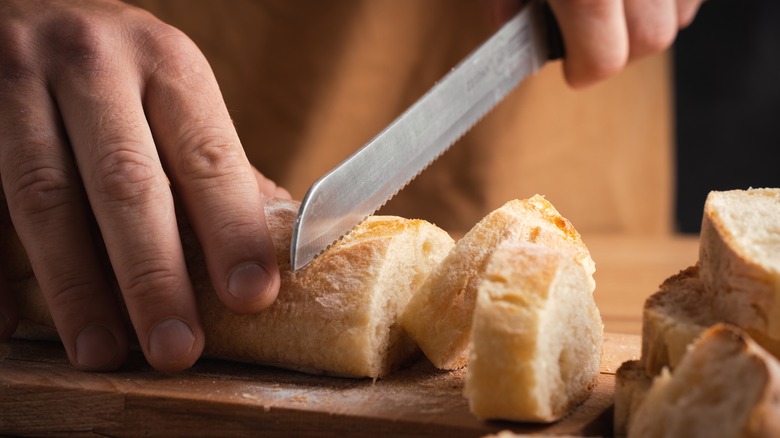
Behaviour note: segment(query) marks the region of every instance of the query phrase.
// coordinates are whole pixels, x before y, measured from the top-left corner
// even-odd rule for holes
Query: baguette
[[[279,296],[271,306],[258,314],[241,315],[230,312],[219,300],[212,288],[201,251],[190,229],[182,226],[181,236],[206,335],[205,356],[283,367],[307,372],[356,377],[381,377],[419,355],[419,349],[397,322],[398,317],[430,272],[455,244],[446,232],[428,222],[387,216],[372,216],[296,274],[290,271],[289,253],[293,223],[298,209],[298,202],[266,199],[265,212],[276,250],[282,278]],[[37,324],[52,325],[43,315],[47,313],[43,300],[28,299],[27,320]],[[18,295],[40,295],[35,278],[19,282]],[[36,325],[22,324],[28,328]],[[18,331],[17,337],[25,335]]]
[[[598,375],[603,341],[603,325],[592,294],[592,276],[568,253],[538,244],[506,239],[490,255],[484,273],[484,278],[478,286],[464,390],[471,412],[480,418],[538,422],[551,422],[559,419],[589,396]]]
[[[628,432],[629,437],[663,436],[668,437],[761,437],[780,436],[780,363],[736,326],[718,324],[706,330],[697,340],[672,373],[665,370],[654,380],[642,403],[632,417]]]
[[[428,278],[419,292],[412,299],[400,321],[436,368],[451,370],[459,368],[467,364],[469,340],[478,287],[482,279],[487,261],[493,251],[504,240],[529,241],[560,249],[570,254],[584,269],[589,279],[591,292],[596,285],[591,276],[595,270],[595,265],[578,232],[544,197],[536,195],[529,199],[510,201],[486,216],[467,233]]]
[[[777,222],[780,217],[780,189],[749,189],[751,190],[714,191],[709,193],[705,203],[701,230],[699,259],[701,266],[701,278],[707,288],[719,296],[717,313],[729,316],[739,326],[766,335],[767,341],[780,342],[780,227]]]

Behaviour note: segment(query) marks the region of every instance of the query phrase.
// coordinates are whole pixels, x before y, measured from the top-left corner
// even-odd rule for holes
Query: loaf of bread
[[[411,359],[419,351],[415,343],[397,322],[412,296],[417,292],[429,273],[446,255],[454,244],[449,234],[428,222],[383,216],[372,216],[300,271],[291,273],[289,262],[291,235],[298,204],[293,202],[275,201],[266,204],[267,222],[272,233],[282,276],[280,292],[276,301],[267,309],[256,315],[236,315],[219,303],[209,284],[205,268],[196,269],[193,278],[206,333],[206,354],[210,356],[268,364],[310,372],[362,377],[381,377]]]
[[[589,279],[591,292],[595,286],[592,277],[595,265],[579,234],[570,223],[542,196],[537,195],[525,200],[513,200],[487,215],[466,234],[438,267],[432,272],[419,292],[412,299],[402,317],[402,323],[433,364],[440,369],[457,369],[467,364],[469,339],[476,300],[478,286],[483,277],[487,261],[497,246],[505,240],[534,242],[569,253],[576,262],[581,265]]]
[[[767,352],[736,327],[724,324],[718,324],[706,330],[690,349],[673,372],[665,370],[655,378],[643,401],[632,417],[628,432],[629,437],[661,436],[666,437],[763,437],[780,436],[780,364],[776,358]]]
[[[472,413],[481,418],[539,422],[552,422],[560,418],[589,396],[598,375],[602,349],[603,325],[593,297],[592,276],[569,252],[526,241],[521,234],[503,240],[488,257],[482,280],[477,284],[476,299],[470,338],[469,359],[464,390]]]
[[[615,374],[615,389],[613,434],[617,437],[623,437],[627,435],[630,422],[634,414],[643,401],[652,383],[652,379],[645,374],[644,366],[640,360],[630,360],[623,363],[618,369]]]
[[[728,316],[739,326],[765,335],[773,342],[780,342],[780,224],[780,189],[774,188],[710,192],[705,203],[701,230],[699,259],[701,266],[701,278],[707,288],[719,296],[717,313]]]
[[[282,276],[281,288],[277,300],[267,309],[257,314],[241,315],[229,311],[219,300],[212,288],[200,248],[190,230],[184,226],[180,232],[206,335],[205,356],[270,365],[308,372],[360,377],[380,377],[419,355],[419,350],[397,321],[414,293],[418,290],[431,270],[444,258],[455,243],[448,233],[427,222],[386,216],[371,217],[303,269],[295,273],[290,270],[289,258],[292,229],[299,203],[280,200],[267,200],[265,207],[267,222],[272,235]],[[24,301],[25,321],[16,336],[41,337],[41,326],[52,325],[42,298],[34,277],[15,282]]]

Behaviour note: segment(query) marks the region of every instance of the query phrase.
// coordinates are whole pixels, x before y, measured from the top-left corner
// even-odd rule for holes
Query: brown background
[[[479,1],[417,0],[336,0],[332,1],[234,0],[230,2],[199,0],[134,1],[191,36],[212,64],[247,153],[256,167],[300,198],[315,179],[373,137],[488,35],[493,28]],[[583,91],[573,91],[564,84],[559,63],[552,63],[510,95],[500,106],[386,206],[381,212],[428,219],[454,233],[466,231],[483,216],[510,199],[543,194],[583,233],[668,234],[672,228],[671,208],[672,172],[670,77],[668,55],[662,54],[634,63],[619,76]]]

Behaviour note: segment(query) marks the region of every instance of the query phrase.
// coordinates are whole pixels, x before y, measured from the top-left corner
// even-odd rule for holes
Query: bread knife
[[[523,80],[541,68],[545,61],[563,57],[562,38],[547,3],[532,1],[526,3],[520,11],[485,42],[450,71],[413,105],[369,142],[315,182],[304,196],[293,229],[291,248],[291,265],[294,271],[299,270],[382,206],[452,145]]]

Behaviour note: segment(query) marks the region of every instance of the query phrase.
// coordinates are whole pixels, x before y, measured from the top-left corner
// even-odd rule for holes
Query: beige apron
[[[191,36],[211,62],[246,151],[256,167],[300,199],[313,181],[375,135],[488,35],[492,27],[477,0],[228,0],[137,0],[133,1]],[[582,91],[569,90],[563,81],[560,62],[548,64],[539,74],[523,84],[455,146],[383,208],[382,212],[427,219],[455,233],[466,231],[487,213],[510,199],[543,194],[583,233],[665,234],[671,232],[672,177],[671,88],[668,56],[662,54],[633,63],[619,76]]]

